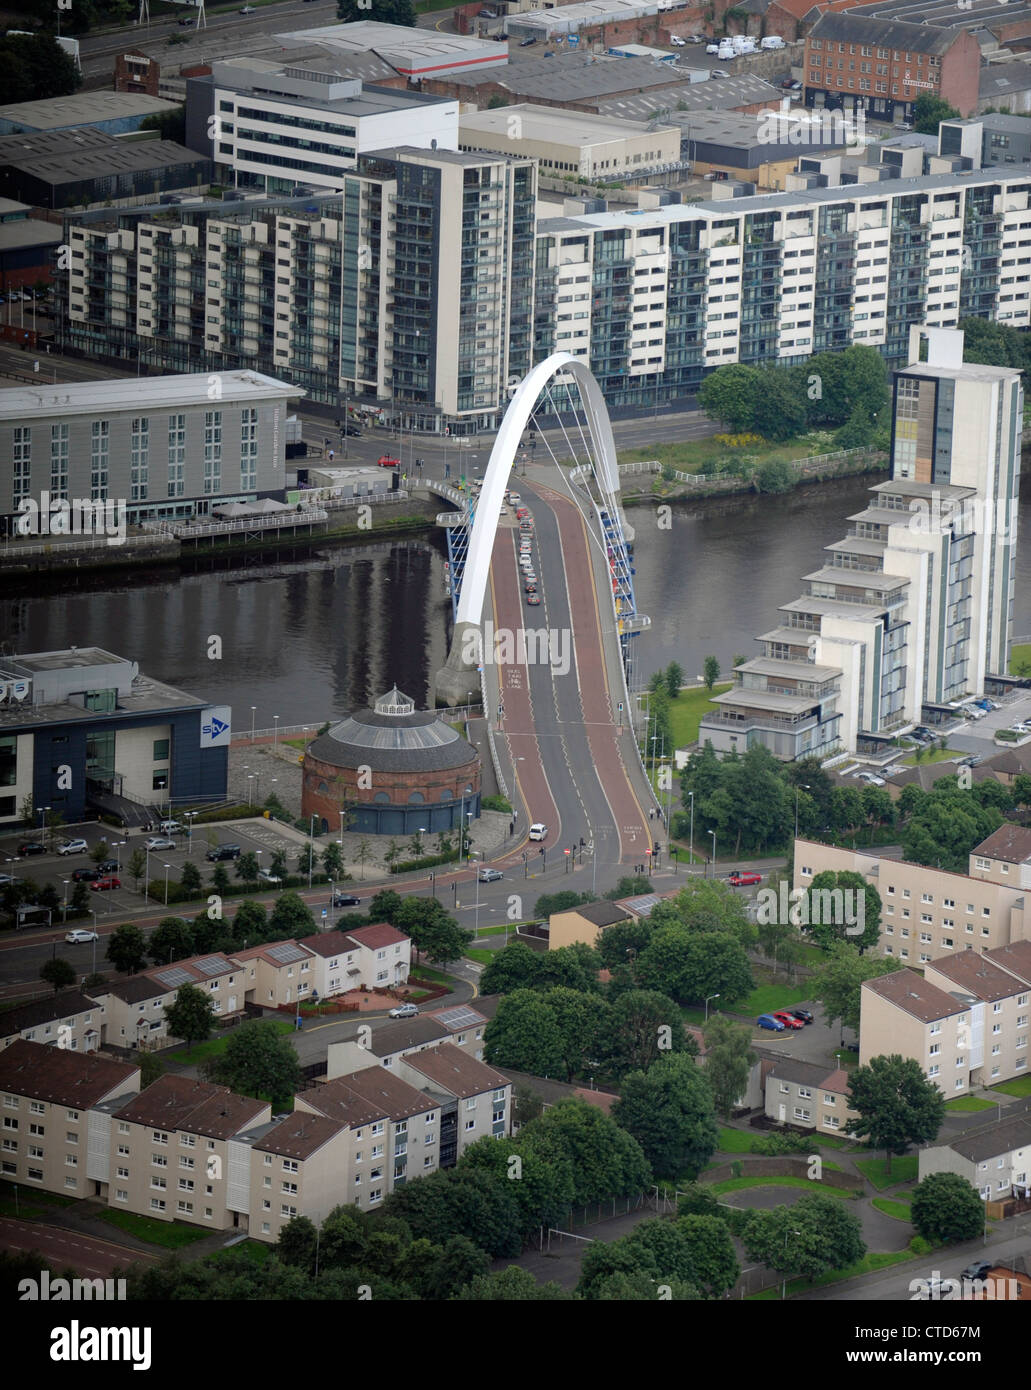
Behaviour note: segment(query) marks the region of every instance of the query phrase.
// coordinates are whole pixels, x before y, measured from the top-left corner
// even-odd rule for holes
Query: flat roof
[[[157,377],[137,378],[128,377],[53,386],[19,386],[0,389],[0,420],[15,420],[23,417],[57,415],[63,417],[98,414],[121,410],[137,412],[141,409],[173,409],[209,403],[210,377],[209,373],[187,373]],[[284,400],[305,396],[304,388],[251,370],[230,370],[219,373],[223,402],[256,402],[269,398]]]
[[[424,107],[446,105],[455,99],[414,91],[401,90],[362,82],[361,92],[335,97],[307,92],[297,92],[252,86],[243,80],[246,73],[265,73],[272,77],[281,76],[303,81],[306,71],[329,73],[340,77],[341,82],[356,81],[345,73],[337,73],[335,59],[327,56],[322,64],[307,62],[296,66],[251,58],[221,60],[210,75],[203,75],[189,81],[261,100],[346,116],[357,120]],[[240,73],[240,85],[234,83],[235,69]]]
[[[896,591],[907,586],[911,581],[908,576],[892,576],[876,570],[855,570],[830,566],[826,566],[803,576],[805,582],[835,583],[845,587],[870,589],[885,592]]]
[[[797,714],[805,713],[813,709],[819,698],[815,695],[803,696],[793,696],[770,691],[736,688],[711,697],[712,702],[723,705],[767,710],[780,713]]]
[[[641,92],[648,88],[673,86],[683,79],[667,64],[657,64],[646,58],[594,57],[578,51],[566,51],[547,58],[513,59],[503,70],[484,73],[456,72],[448,75],[448,80],[460,85],[473,87],[485,81],[531,99],[535,96],[567,103],[624,93]]]
[[[33,219],[0,223],[0,251],[36,246],[51,246],[63,240],[62,228],[58,225]]]
[[[944,28],[992,29],[996,25],[1010,26],[1014,21],[1031,19],[1031,7],[1013,0],[1002,14],[998,9],[999,0],[965,0],[961,10],[953,0],[883,0],[883,2],[857,7],[846,12],[856,17],[867,17],[882,21],[892,20]]]
[[[745,662],[739,669],[751,671],[756,673],[810,681],[820,683],[840,677],[841,671],[839,667],[765,657],[760,656]]]
[[[364,20],[355,22],[286,32],[275,36],[284,41],[317,43],[330,49],[353,53],[373,52],[386,61],[400,73],[413,76],[440,75],[462,67],[488,68],[506,64],[508,59],[507,48],[490,40],[427,29]]]
[[[114,140],[111,145],[91,149],[71,150],[45,157],[29,152],[18,155],[9,151],[3,158],[3,164],[53,185],[72,183],[119,174],[170,168],[180,165],[194,165],[209,162],[210,157],[168,140],[127,142]]]
[[[459,139],[467,132],[489,133],[512,138],[582,145],[654,134],[656,128],[644,122],[569,109],[541,106],[530,103],[521,103],[500,108],[459,114]],[[520,121],[518,138],[511,135],[511,121],[514,116]]]
[[[178,109],[177,103],[140,93],[105,91],[92,91],[71,95],[0,106],[0,120],[26,126],[30,130],[58,130],[69,126],[86,125],[138,116],[145,116]]]
[[[735,75],[716,81],[686,82],[676,86],[617,97],[598,104],[600,114],[647,121],[654,115],[675,115],[683,112],[725,110],[767,102],[777,108],[782,95],[775,86],[758,77],[750,75]]]
[[[847,616],[851,618],[870,620],[880,617],[884,611],[884,605],[848,603],[839,599],[820,598],[813,596],[804,596],[779,606],[779,611],[811,613],[832,616]]]

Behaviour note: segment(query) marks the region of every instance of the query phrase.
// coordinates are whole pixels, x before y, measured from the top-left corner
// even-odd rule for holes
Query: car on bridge
[[[93,931],[82,929],[76,929],[65,933],[64,941],[69,944],[85,944],[99,940],[98,934]]]
[[[542,841],[546,839],[549,833],[549,827],[544,823],[538,822],[531,824],[529,831],[529,839],[532,841]]]
[[[401,468],[401,460],[387,455],[383,455],[377,460],[378,466],[389,468]]]
[[[529,592],[526,597],[529,606],[538,606],[541,602],[540,596],[535,592]]]
[[[117,877],[111,876],[95,879],[90,886],[92,891],[107,891],[121,888],[121,881]]]
[[[748,886],[760,884],[762,881],[762,876],[759,872],[749,871],[732,870],[728,876],[728,883],[732,886]]]

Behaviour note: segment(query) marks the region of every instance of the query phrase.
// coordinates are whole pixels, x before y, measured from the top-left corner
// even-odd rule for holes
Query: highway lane
[[[0,1249],[37,1253],[47,1260],[57,1275],[69,1268],[81,1277],[106,1278],[137,1263],[157,1264],[160,1257],[109,1241],[82,1234],[75,1230],[46,1223],[5,1218],[0,1218]],[[26,1205],[31,1204],[33,1194],[31,1189],[25,1191]]]

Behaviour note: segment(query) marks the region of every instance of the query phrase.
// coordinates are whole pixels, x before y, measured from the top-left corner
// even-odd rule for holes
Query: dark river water
[[[42,585],[36,595],[4,597],[1,634],[7,653],[95,645],[135,660],[144,673],[215,702],[233,705],[236,730],[248,728],[253,704],[257,728],[270,728],[277,713],[281,727],[339,717],[396,685],[425,705],[434,672],[446,660],[451,608],[443,587],[445,554],[442,537],[429,540],[335,547],[280,561],[273,556],[215,572],[142,574],[126,579],[72,580],[82,587]],[[674,510],[671,529],[659,529],[649,508],[632,508],[639,608],[652,617],[652,628],[639,637],[637,669],[643,675],[675,658],[692,680],[706,655],[714,654],[725,671],[736,654],[755,655],[754,636],[777,625],[777,606],[800,595],[802,575],[821,567],[823,547],[846,534],[846,516],[864,507],[868,481],[849,480],[803,488],[785,496],[697,503]],[[1019,547],[1014,633],[1031,634],[1031,539]],[[1031,538],[1031,495],[1026,487],[1021,512],[1021,535]],[[208,660],[208,638],[222,637],[223,660]]]

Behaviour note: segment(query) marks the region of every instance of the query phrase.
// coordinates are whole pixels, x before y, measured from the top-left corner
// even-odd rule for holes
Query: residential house
[[[765,1115],[783,1124],[825,1133],[843,1132],[847,1120],[858,1115],[848,1104],[848,1073],[839,1068],[828,1071],[826,1065],[809,1063],[792,1058],[777,1058],[766,1072],[764,1101]]]
[[[300,939],[298,944],[313,953],[313,984],[320,998],[327,998],[358,988],[395,987],[407,981],[411,964],[411,942],[409,937],[388,924],[383,923],[355,929],[348,932],[337,930],[316,934]]]
[[[618,1093],[576,1085],[517,1071],[513,1069],[498,1067],[497,1071],[513,1086],[513,1105],[512,1132],[516,1134],[521,1126],[517,1113],[520,1104],[516,1093],[517,1089],[532,1093],[541,1103],[542,1110],[547,1110],[567,1099],[579,1099],[609,1114],[618,1098]]]
[[[315,994],[316,963],[318,958],[314,953],[296,941],[282,941],[265,944],[234,952],[232,958],[244,968],[244,997],[246,1002],[272,1008],[304,1002]]]
[[[503,1138],[511,1132],[511,1083],[496,1069],[474,1059],[446,1041],[437,1047],[409,1053],[399,1058],[396,1065],[398,1075],[412,1084],[427,1089],[430,1095],[440,1098],[440,1167],[445,1168],[453,1165],[468,1146],[486,1135]]]
[[[608,901],[600,901],[579,906],[573,909],[552,914],[549,920],[549,949],[555,949],[573,944],[583,943],[594,947],[601,931],[606,927],[631,920],[631,913],[624,906]]]
[[[376,1063],[387,1068],[394,1068],[401,1057],[439,1045],[450,1037],[449,1031],[439,1020],[424,1015],[391,1023],[365,1034],[360,1024],[353,1037],[329,1045],[327,1053],[327,1079],[332,1080],[338,1076]]]
[[[242,1133],[271,1119],[270,1104],[235,1094],[227,1088],[182,1075],[164,1075],[112,1114],[110,1171],[99,1193],[116,1209],[131,1211],[161,1220],[181,1219],[218,1230],[249,1227],[251,1162],[248,1143],[241,1138]]]
[[[344,1176],[348,1168],[349,1126],[297,1106],[294,1113],[258,1131],[250,1150],[250,1195],[249,1234],[254,1238],[270,1242],[277,1241],[285,1225],[301,1213],[318,1226],[335,1206],[346,1200]]]
[[[20,1038],[24,1040],[81,1052],[96,1050],[103,1040],[103,1008],[101,1004],[76,990],[70,990],[18,1006],[0,1015],[0,1051]]]
[[[1031,1196],[1031,1115],[1024,1114],[996,1121],[974,1134],[962,1135],[951,1141],[922,1148],[919,1153],[919,1177],[921,1181],[932,1174],[945,1172],[958,1174],[976,1187],[984,1199],[997,1199],[1011,1195],[1025,1198]]]
[[[145,971],[123,982],[98,986],[92,995],[104,1005],[105,1042],[118,1046],[154,1049],[172,1045],[176,1039],[168,1032],[164,1011],[173,1002],[180,987],[188,982],[208,992],[216,1015],[226,1017],[243,1013],[245,1000],[245,966],[221,953],[191,958]]]
[[[968,949],[950,960],[940,960],[925,969],[925,980],[971,1005],[970,1047],[967,1060],[970,1085],[990,1085],[1027,1073],[1028,1063],[1031,1008],[1031,942],[1020,942],[999,951],[976,952]]]
[[[94,1194],[106,1176],[105,1162],[106,1144],[96,1142],[93,1107],[117,1098],[123,1101],[140,1090],[140,1069],[131,1064],[17,1038],[0,1053],[0,1087],[2,1122],[0,1138],[0,1171],[6,1180],[80,1199]]]
[[[494,1015],[500,996],[491,996],[488,1003],[480,996],[467,1003],[425,1013],[421,1016],[439,1024],[447,1030],[447,1041],[466,1051],[477,1060],[484,1060],[484,1036],[487,1024]]]

